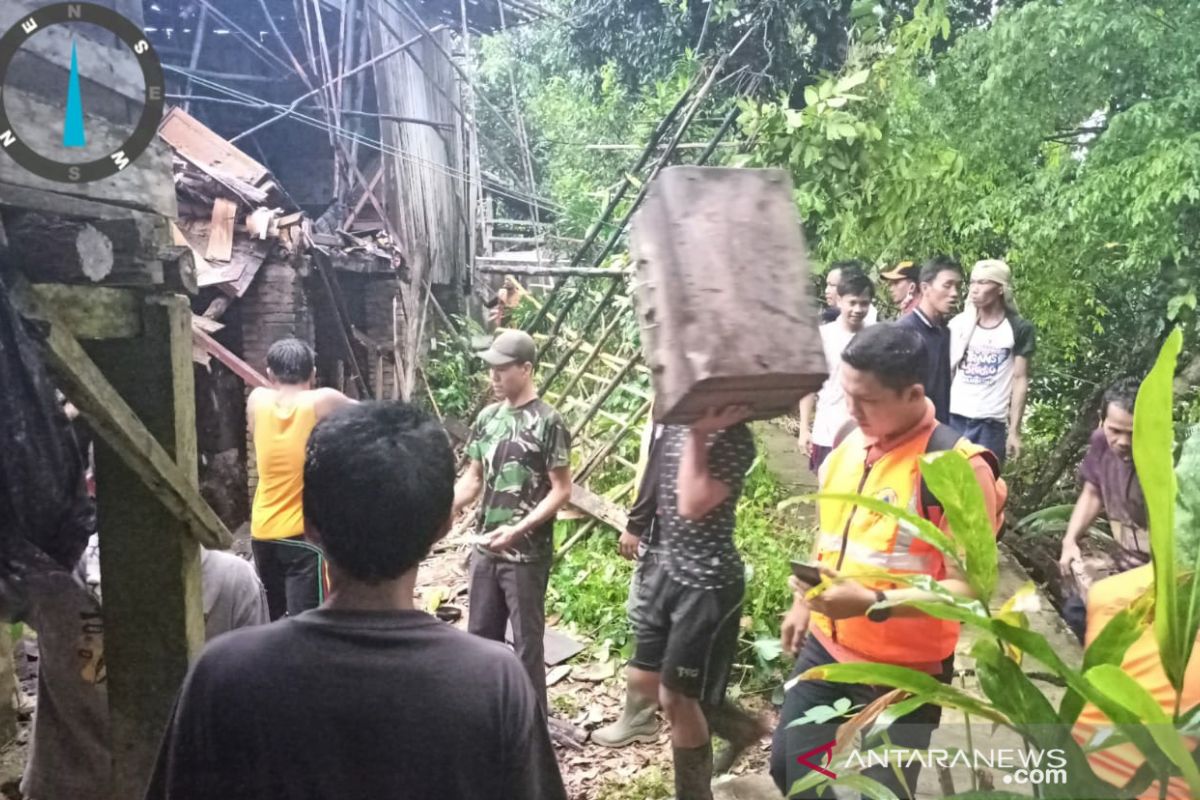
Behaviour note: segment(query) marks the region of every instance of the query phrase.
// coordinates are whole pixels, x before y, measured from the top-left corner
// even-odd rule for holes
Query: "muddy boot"
[[[705,707],[704,712],[712,733],[723,740],[716,752],[713,762],[713,774],[720,775],[728,772],[742,753],[768,733],[769,729],[764,721],[728,701],[717,707]]]
[[[712,748],[711,743],[695,748],[685,748],[673,747],[674,775],[676,800],[712,800],[713,796],[711,785],[713,773]]]
[[[656,714],[657,704],[655,700],[642,697],[627,690],[624,710],[622,715],[616,722],[592,732],[590,740],[604,747],[617,748],[636,742],[653,742],[657,739],[659,726]]]

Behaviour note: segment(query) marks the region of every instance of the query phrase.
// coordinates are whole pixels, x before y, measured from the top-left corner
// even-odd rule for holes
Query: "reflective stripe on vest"
[[[819,500],[818,562],[847,575],[877,573],[881,570],[897,574],[924,574],[940,580],[946,576],[943,555],[920,537],[913,526],[848,502]],[[810,624],[842,645],[871,660],[883,663],[923,665],[941,661],[954,652],[959,630],[959,624],[930,617],[894,617],[876,624],[861,616],[835,621],[814,612]],[[884,454],[867,470],[866,463],[868,449],[861,431],[855,430],[829,455],[822,492],[829,494],[859,494],[916,512],[920,486],[919,459],[925,454],[930,432],[902,444]],[[872,589],[893,589],[899,584],[873,575],[861,582]],[[981,449],[961,438],[954,449],[969,458]]]

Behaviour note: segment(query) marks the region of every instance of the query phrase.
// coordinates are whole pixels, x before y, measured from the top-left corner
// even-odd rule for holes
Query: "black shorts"
[[[685,586],[671,577],[661,555],[648,553],[639,566],[635,581],[637,599],[631,598],[631,618],[635,618],[636,646],[630,666],[661,674],[661,683],[670,689],[691,698],[714,705],[723,701],[736,650],[744,589],[744,580],[719,589],[702,589]]]
[[[657,584],[657,573],[666,569],[661,552],[639,545],[637,562],[631,583],[626,609],[631,628],[636,634],[653,603],[654,593],[641,590],[644,584],[649,584],[653,587]]]

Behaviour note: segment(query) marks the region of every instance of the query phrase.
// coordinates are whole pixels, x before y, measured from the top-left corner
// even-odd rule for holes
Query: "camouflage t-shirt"
[[[557,411],[539,398],[517,408],[501,403],[493,404],[482,411],[473,427],[467,449],[468,457],[482,463],[484,490],[477,517],[477,532],[483,534],[504,526],[518,523],[548,495],[551,487],[549,476],[551,470],[569,466],[570,434],[564,421]],[[518,560],[527,561],[549,559],[552,554],[553,520],[549,520],[529,535],[514,549]],[[478,551],[491,556],[504,557],[479,545]]]

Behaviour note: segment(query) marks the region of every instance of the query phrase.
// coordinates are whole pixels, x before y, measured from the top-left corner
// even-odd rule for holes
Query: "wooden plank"
[[[23,315],[49,324],[49,332],[43,343],[42,350],[64,393],[69,396],[103,439],[140,478],[163,505],[186,524],[186,528],[193,538],[208,547],[226,549],[233,543],[229,531],[142,421],[76,339],[69,327],[54,310],[40,301],[22,281],[11,286],[14,303]],[[190,364],[190,345],[187,358]]]
[[[193,318],[193,337],[197,347],[214,357],[237,375],[250,387],[269,387],[270,383],[267,378],[211,336],[196,320],[201,318]]]
[[[173,244],[179,246],[190,246],[188,241],[185,235],[175,223],[171,221],[170,226]]]
[[[205,255],[207,259],[219,261],[229,261],[232,255],[234,226],[238,209],[236,203],[224,198],[218,198],[214,201],[209,232],[208,246]]]
[[[113,767],[112,798],[144,797],[161,738],[188,665],[203,646],[204,629],[201,599],[199,547],[183,525],[118,449],[111,446],[97,420],[89,417],[103,437],[96,445],[97,493],[105,619],[105,653]],[[129,397],[133,406],[124,406],[148,443],[153,443],[181,487],[197,497],[197,455],[189,308],[181,296],[160,297],[144,306],[145,329],[141,338],[91,343],[88,353],[77,353],[96,369],[96,377],[122,406]],[[68,394],[79,404],[74,386]],[[51,336],[71,338],[61,331]]]
[[[179,107],[171,107],[164,116],[159,128],[159,134],[174,150],[194,164],[208,166],[245,183],[256,186],[270,174],[268,169],[204,125]]]
[[[571,499],[569,505],[601,521],[619,531],[624,531],[628,520],[625,510],[608,499],[594,493],[585,487],[578,484],[572,484]]]
[[[76,286],[52,283],[48,284],[34,284],[30,288],[39,301],[49,307],[68,326],[78,339],[91,340],[132,338],[140,335],[143,327],[141,295],[134,290],[105,287]]]
[[[145,152],[116,174],[106,179],[81,184],[67,184],[42,178],[27,171],[7,156],[0,157],[0,183],[64,194],[98,201],[111,202],[154,212],[168,218],[177,218],[177,202],[172,176],[170,153],[165,143],[155,140]],[[61,143],[62,104],[54,105],[30,93],[8,86],[4,90],[5,109],[11,119],[20,120],[20,131],[23,138],[32,148],[50,157],[79,158],[78,151],[68,151]],[[115,151],[123,142],[129,130],[96,116],[88,115],[85,121],[88,138],[88,153],[99,155]]]
[[[194,329],[198,329],[209,334],[214,334],[225,328],[224,324],[216,320],[200,315],[193,314],[192,323]]]

